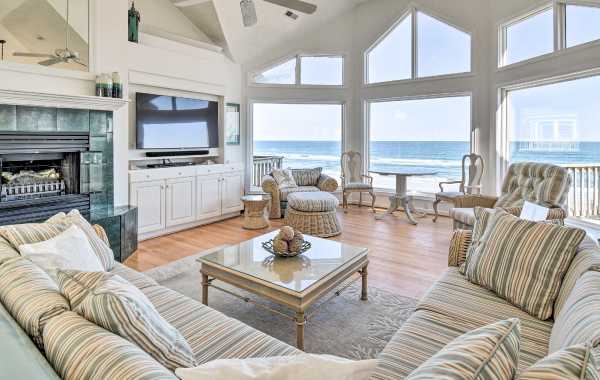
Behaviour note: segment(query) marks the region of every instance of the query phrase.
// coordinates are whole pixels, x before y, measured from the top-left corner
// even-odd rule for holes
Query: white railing
[[[569,191],[568,200],[569,216],[578,217],[596,217],[600,215],[600,165],[572,164],[567,165],[563,165],[570,173],[572,180],[571,187]]]
[[[270,173],[275,169],[281,169],[284,158],[279,156],[254,156],[253,161],[252,185],[257,187],[261,187],[262,183],[262,178],[266,175]]]

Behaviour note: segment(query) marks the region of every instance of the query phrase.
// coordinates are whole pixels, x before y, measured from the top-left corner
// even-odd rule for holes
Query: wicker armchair
[[[530,162],[515,163],[510,166],[504,180],[500,197],[493,196],[466,194],[456,199],[454,208],[450,214],[453,219],[455,229],[472,229],[474,222],[474,207],[495,208],[501,208],[514,215],[519,215],[525,201],[539,204],[550,209],[547,219],[562,224],[567,216],[566,205],[568,193],[571,183],[571,177],[566,169],[556,165]]]
[[[320,191],[332,193],[336,191],[338,187],[338,182],[332,177],[321,173],[322,168],[315,168],[313,169],[292,169],[292,175],[297,185],[296,187],[291,187],[281,188],[273,176],[269,174],[263,177],[262,184],[262,188],[265,193],[269,194],[271,198],[270,219],[279,219],[283,217],[287,206],[287,196],[292,193],[297,192],[311,192]]]
[[[342,204],[345,211],[348,207],[348,194],[359,192],[359,207],[362,206],[362,193],[365,192],[369,193],[372,199],[371,208],[375,211],[374,207],[376,199],[373,188],[373,177],[364,174],[362,171],[363,164],[361,154],[358,152],[351,151],[347,152],[344,152],[341,157],[341,166],[342,176],[341,176],[343,200]]]

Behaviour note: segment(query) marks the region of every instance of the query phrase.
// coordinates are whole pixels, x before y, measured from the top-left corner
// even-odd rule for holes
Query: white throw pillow
[[[280,188],[291,188],[298,187],[294,179],[291,169],[276,169],[272,171],[272,175],[275,180]]]
[[[339,380],[368,380],[376,366],[376,360],[355,361],[328,355],[303,354],[291,356],[263,358],[233,359],[224,359],[212,361],[194,368],[179,368],[175,372],[178,377],[183,380],[278,380],[282,379],[291,380],[311,380],[316,379]]]
[[[22,257],[26,257],[45,271],[56,281],[56,274],[57,270],[75,270],[93,272],[97,272],[104,271],[102,264],[94,252],[84,232],[78,227],[74,225],[52,239],[37,243],[20,245],[18,249]]]

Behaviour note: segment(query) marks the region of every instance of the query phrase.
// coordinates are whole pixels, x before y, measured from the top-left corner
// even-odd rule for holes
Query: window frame
[[[567,47],[567,13],[566,9],[568,5],[575,5],[600,8],[600,3],[588,0],[552,0],[539,3],[534,7],[499,24],[497,28],[498,39],[497,60],[497,70],[515,67],[541,60],[561,54],[566,51],[571,51],[588,47],[594,45],[600,44],[600,39],[596,39],[580,44],[569,47]],[[506,36],[507,32],[507,28],[520,22],[537,15],[548,10],[552,10],[553,14],[553,34],[554,48],[551,52],[526,59],[509,64],[504,63],[506,59],[507,43]]]
[[[363,148],[364,156],[363,169],[366,173],[370,173],[370,165],[371,161],[370,157],[371,131],[371,110],[370,105],[374,103],[396,102],[434,99],[460,97],[470,97],[470,122],[469,145],[469,153],[478,153],[477,130],[475,124],[475,111],[476,105],[474,99],[474,93],[471,91],[463,91],[461,92],[437,93],[419,95],[387,98],[375,98],[365,99],[363,103],[364,115]],[[395,189],[375,188],[376,192],[387,194],[393,194]],[[433,197],[434,193],[423,193],[428,199]]]
[[[474,67],[475,63],[474,54],[474,40],[472,31],[457,25],[443,16],[437,13],[419,6],[414,5],[410,5],[392,25],[369,46],[363,53],[363,87],[371,87],[401,83],[408,82],[462,77],[475,75]],[[470,48],[469,52],[470,66],[470,71],[429,76],[418,76],[418,13],[425,13],[424,14],[457,30],[469,35],[470,39]],[[400,23],[404,21],[406,17],[411,17],[411,37],[412,43],[411,66],[411,78],[369,83],[369,54],[398,27]]]
[[[319,53],[297,52],[296,53],[285,56],[274,61],[267,65],[248,73],[248,85],[255,87],[269,87],[292,88],[324,88],[341,89],[346,88],[346,63],[347,53]],[[306,57],[317,58],[321,57],[326,58],[342,58],[342,85],[318,84],[301,84],[301,75],[302,71],[301,64],[302,58],[308,58]],[[296,59],[295,83],[291,84],[263,83],[259,83],[254,80],[256,76],[266,71],[276,67],[293,59]]]

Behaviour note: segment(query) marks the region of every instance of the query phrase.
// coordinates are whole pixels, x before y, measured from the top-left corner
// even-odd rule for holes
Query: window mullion
[[[301,57],[300,55],[296,55],[296,61],[295,80],[295,84],[297,85],[301,85]]]
[[[562,50],[566,48],[566,5],[564,2],[556,1],[553,6],[554,8],[554,45],[555,51]]]
[[[417,32],[418,34],[417,27],[417,11],[414,7],[411,12],[411,22],[412,52],[412,57],[411,61],[412,65],[412,69],[411,76],[412,74],[412,79],[416,79],[418,76],[418,42],[417,44],[418,37]]]

